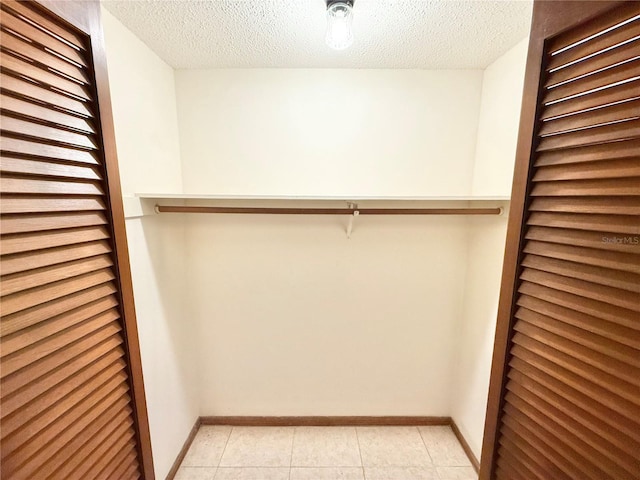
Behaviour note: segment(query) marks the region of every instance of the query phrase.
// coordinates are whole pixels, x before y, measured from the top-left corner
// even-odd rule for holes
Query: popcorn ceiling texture
[[[103,5],[168,64],[177,69],[210,68],[352,68],[481,69],[487,66],[528,34],[530,23],[532,4],[530,0],[515,1],[389,0],[356,0],[354,8],[354,45],[345,51],[335,52],[325,45],[325,0],[103,0]]]

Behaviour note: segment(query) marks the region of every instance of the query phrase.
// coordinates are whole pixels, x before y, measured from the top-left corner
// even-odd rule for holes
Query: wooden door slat
[[[135,462],[135,447],[132,441],[128,444],[124,445],[120,451],[112,456],[108,454],[106,456],[106,467],[93,476],[93,472],[88,472],[91,474],[88,478],[92,480],[108,480],[112,478],[127,478],[123,476]]]
[[[536,254],[536,255],[581,263],[588,265],[596,266],[638,274],[640,271],[640,266],[636,255],[621,252],[607,251],[581,247],[571,247],[563,245],[531,240],[525,243],[524,253]]]
[[[582,331],[595,334],[619,343],[623,348],[627,347],[636,350],[640,349],[640,330],[636,330],[586,314],[573,311],[573,310],[550,302],[526,295],[520,295],[517,302],[518,306],[575,327],[582,329]],[[634,361],[640,361],[640,359],[634,359]]]
[[[29,102],[18,98],[2,94],[0,99],[2,110],[9,113],[10,115],[23,117],[26,121],[45,121],[52,124],[57,127],[61,127],[74,130],[86,135],[95,134],[96,130],[86,119],[44,106]]]
[[[574,411],[569,408],[561,396],[555,394],[545,387],[530,381],[523,385],[510,380],[507,388],[525,402],[555,421],[578,437],[587,438],[587,444],[609,461],[609,472],[616,471],[622,473],[626,471],[627,475],[640,471],[640,459],[636,459],[633,451],[634,443],[630,438],[626,438],[628,443],[624,443],[625,438],[609,434],[606,427],[598,419],[574,406]]]
[[[12,408],[8,411],[2,410],[3,426],[9,422],[19,423],[18,426],[45,411],[51,405],[61,399],[91,378],[111,365],[120,362],[124,369],[124,352],[120,349],[113,349],[106,354],[90,362],[86,355],[79,356],[85,363],[77,366],[73,373],[47,388],[36,389],[30,389],[30,393],[38,393],[37,396],[20,394],[21,405],[16,405],[16,400],[10,396],[8,399]],[[24,406],[32,410],[33,415],[27,415],[20,409]],[[9,430],[5,430],[7,435],[9,434]]]
[[[73,228],[50,231],[22,234],[4,235],[0,237],[0,254],[6,255],[44,249],[108,239],[110,234],[104,226],[90,226],[86,227]]]
[[[40,67],[37,64],[28,62],[28,59],[11,55],[2,51],[0,54],[0,61],[3,67],[3,70],[13,72],[13,74],[28,79],[33,82],[46,86],[71,97],[83,101],[90,101],[91,98],[86,88],[78,83],[58,74]]]
[[[635,55],[631,60],[601,71],[574,80],[554,87],[549,87],[543,101],[545,104],[558,101],[558,100],[577,96],[601,87],[640,76],[640,56]],[[636,42],[640,45],[640,41]],[[639,34],[638,40],[640,40]]]
[[[633,138],[640,137],[640,121],[635,118],[622,120],[618,123],[611,124],[607,124],[590,128],[586,134],[585,131],[578,131],[545,137],[541,138],[537,148],[537,152],[569,148],[615,142]]]
[[[535,270],[558,274],[562,276],[589,282],[593,284],[602,285],[628,291],[633,293],[640,294],[640,282],[639,276],[628,272],[624,272],[573,262],[535,255],[527,254],[522,261],[522,265]]]
[[[9,452],[11,447],[15,445],[19,447],[23,445],[29,446],[38,435],[53,437],[55,431],[61,429],[59,418],[67,414],[82,404],[85,399],[95,392],[101,389],[107,390],[123,384],[122,380],[125,363],[120,360],[99,372],[67,395],[51,405],[48,411],[35,412],[30,421],[21,423],[18,417],[14,416],[4,422],[7,426],[3,447]],[[31,407],[26,405],[25,411]]]
[[[53,212],[57,213],[64,212],[99,211],[106,210],[106,206],[102,199],[98,197],[72,198],[48,198],[26,197],[4,195],[1,203],[0,201],[0,213],[5,214],[28,213],[44,213]]]
[[[61,195],[90,195],[95,196],[104,195],[104,192],[97,182],[83,181],[78,180],[76,181],[69,180],[57,181],[46,179],[37,179],[16,177],[7,175],[3,175],[0,179],[0,193],[18,194]]]
[[[495,476],[496,480],[540,480],[533,477],[526,477],[524,472],[519,469],[514,467],[506,462],[504,455],[508,455],[510,452],[504,452],[502,446],[496,445],[497,457],[495,468]]]
[[[622,141],[611,144],[588,146],[580,146],[576,148],[557,151],[544,152],[537,155],[533,166],[540,167],[554,165],[562,165],[586,162],[603,161],[610,161],[620,159],[629,159],[635,162],[640,161],[640,141],[636,139],[629,139],[631,140]]]
[[[558,290],[541,285],[524,281],[519,287],[518,292],[545,301],[589,315],[621,325],[631,329],[640,330],[640,326],[637,321],[637,313],[633,311],[607,303]]]
[[[103,411],[89,422],[82,422],[87,424],[74,425],[74,430],[78,430],[78,435],[71,439],[64,445],[55,447],[50,445],[46,446],[39,458],[40,462],[33,465],[28,463],[22,466],[20,470],[15,473],[17,480],[25,480],[30,479],[34,472],[44,471],[49,461],[54,461],[59,458],[65,458],[69,446],[77,439],[83,439],[85,432],[88,436],[97,429],[101,429],[105,428],[105,420],[116,419],[119,412],[127,411],[126,403],[126,399],[122,398],[117,400],[110,405],[106,405]],[[49,459],[42,459],[46,454],[50,455]],[[102,403],[107,404],[104,400]]]
[[[555,227],[537,226],[531,225],[527,230],[525,237],[526,239],[557,244],[571,245],[575,246],[586,247],[598,250],[625,252],[638,255],[638,248],[640,245],[640,238],[636,238],[632,236],[624,237],[616,235],[612,235],[607,232],[593,232],[560,228]],[[640,262],[640,257],[635,261]]]
[[[70,77],[74,80],[83,84],[89,84],[89,80],[84,70],[78,66],[46,51],[46,50],[17,36],[7,31],[3,31],[3,48],[21,56],[25,57],[40,64],[46,69],[52,69],[65,75]]]
[[[613,50],[606,55],[597,56],[588,62],[580,62],[566,68],[558,70],[549,74],[545,83],[545,87],[549,88],[593,73],[630,60],[637,57],[640,44],[640,40],[635,40]]]
[[[42,467],[43,471],[51,472],[46,480],[73,478],[71,473],[84,464],[90,466],[95,465],[97,460],[103,455],[121,438],[130,439],[135,433],[132,427],[131,409],[125,408],[112,416],[113,420],[102,416],[91,427],[85,430],[86,436],[91,438],[87,441],[78,437],[70,442],[62,453],[54,457]],[[83,479],[81,471],[73,474],[78,475]]]
[[[628,23],[624,28],[619,28],[595,38],[592,40],[551,56],[546,69],[550,71],[559,69],[579,61],[584,61],[588,58],[592,58],[598,55],[606,55],[618,46],[618,48],[622,46],[627,42],[634,39],[640,35],[640,12],[632,22]]]
[[[25,369],[29,373],[36,373],[31,378],[27,379],[21,374],[10,376],[2,380],[3,396],[3,408],[2,415],[10,415],[26,403],[43,394],[60,383],[64,381],[86,365],[97,361],[104,356],[125,356],[122,347],[122,339],[112,334],[112,326],[102,330],[95,336],[88,336],[76,343],[77,348],[55,352],[52,356],[36,362]],[[38,369],[41,365],[45,367],[42,372]]]
[[[552,377],[519,358],[515,357],[510,363],[511,369],[508,376],[519,383],[526,383],[532,380],[548,389],[556,394],[564,397],[570,402],[593,415],[609,425],[609,430],[613,432],[618,431],[635,442],[640,442],[640,433],[629,424],[628,419],[616,411],[592,400],[592,398]]]
[[[0,74],[0,83],[2,90],[14,96],[25,99],[29,101],[39,103],[45,106],[76,115],[82,118],[93,118],[93,113],[90,104],[57,92],[44,85],[40,85],[32,83],[9,72],[3,70]]]
[[[565,478],[560,472],[548,465],[544,465],[542,459],[536,457],[531,449],[523,450],[520,445],[513,442],[511,438],[506,435],[502,435],[500,439],[500,443],[510,455],[518,458],[518,460],[532,472],[535,478],[541,479],[550,473],[554,475],[553,479],[562,480]]]
[[[640,215],[640,196],[622,198],[604,197],[600,198],[570,197],[544,198],[546,197],[533,198],[529,210],[533,212],[552,212],[594,214],[619,215]]]
[[[515,455],[509,450],[504,448],[504,446],[500,446],[498,450],[499,456],[500,467],[506,470],[507,472],[504,477],[505,480],[545,480],[545,479],[530,469],[526,462],[520,457]]]
[[[12,335],[3,336],[2,341],[2,357],[13,354],[38,342],[45,338],[52,337],[71,327],[80,323],[85,322],[96,316],[104,313],[110,311],[110,316],[113,316],[118,303],[115,297],[113,295],[105,297],[63,314],[49,319],[45,322],[41,322],[27,329],[17,332]]]
[[[122,478],[131,478],[132,480],[136,480],[140,479],[139,462],[134,454],[133,458],[128,467],[122,474]],[[121,472],[115,472],[119,474]]]
[[[2,26],[17,33],[42,46],[82,66],[86,67],[87,63],[78,49],[74,48],[66,43],[36,27],[13,14],[10,9],[3,8],[3,14],[0,22]]]
[[[31,122],[3,115],[0,118],[0,128],[7,134],[17,136],[23,139],[29,139],[46,143],[51,142],[59,144],[59,146],[69,146],[80,149],[91,150],[95,150],[97,146],[89,135],[75,133],[45,125]]]
[[[14,16],[18,17],[42,30],[46,31],[55,36],[60,40],[68,44],[73,48],[80,50],[86,50],[84,39],[71,30],[60,25],[55,21],[26,6],[20,0],[3,0],[2,9],[12,12]]]
[[[109,282],[88,288],[61,298],[55,299],[40,305],[8,315],[3,315],[2,319],[0,323],[1,328],[0,333],[2,337],[9,336],[21,330],[32,326],[61,314],[66,313],[83,306],[111,295],[117,291],[113,283]]]
[[[640,311],[640,300],[636,293],[595,284],[590,282],[563,276],[548,272],[544,272],[528,268],[525,268],[521,274],[520,279],[550,288],[609,304],[637,312]]]
[[[2,378],[3,378],[34,362],[43,358],[53,352],[69,345],[78,339],[90,334],[112,323],[120,317],[116,309],[111,309],[82,322],[74,325],[55,335],[44,339],[27,349],[24,349],[3,357],[3,369],[1,373]]]
[[[526,478],[522,476],[522,473],[515,470],[509,470],[503,463],[503,458],[499,457],[496,464],[495,469],[495,475],[496,480],[532,480]]]
[[[594,231],[612,233],[619,233],[625,236],[635,236],[640,235],[640,225],[637,221],[636,217],[619,215],[580,214],[576,213],[567,214],[563,213],[532,212],[527,220],[527,224],[531,225],[562,228],[567,228],[577,230]]]
[[[589,110],[585,112],[550,120],[544,122],[538,134],[544,136],[554,135],[581,129],[588,135],[587,129],[594,126],[624,119],[638,118],[640,115],[640,93],[630,100],[611,105]]]
[[[566,368],[563,355],[556,351],[551,354],[545,352],[541,355],[535,351],[537,342],[533,342],[534,346],[530,349],[516,344],[512,350],[513,357],[511,361],[529,365],[540,371],[549,378],[557,380],[561,385],[565,385],[593,399],[597,399],[597,403],[607,408],[615,411],[626,419],[625,421],[631,426],[635,418],[636,404],[623,396],[619,396],[618,392],[608,389],[612,378],[600,372],[595,375],[588,369],[578,363],[572,363]]]
[[[84,195],[99,196],[105,193],[102,189],[99,182],[82,179],[72,178],[57,179],[39,178],[26,178],[22,175],[6,174],[0,178],[0,192],[8,194],[62,195]]]
[[[517,433],[509,427],[512,425],[521,426],[515,422],[507,423],[507,416],[505,415],[504,423],[500,432],[500,445],[512,454],[516,454],[518,458],[525,457],[529,459],[537,459],[537,466],[545,473],[537,473],[538,478],[548,474],[552,475],[555,480],[570,480],[571,478],[566,472],[565,462],[557,459],[558,455],[557,450],[549,455],[544,443],[537,441],[537,438],[530,436],[525,439],[521,433]],[[573,478],[592,478],[579,471],[578,476]],[[559,467],[564,466],[564,471]]]
[[[545,458],[548,458],[558,468],[562,470],[562,475],[568,475],[568,479],[577,478],[587,478],[593,480],[601,480],[597,478],[598,473],[594,471],[580,459],[581,457],[561,442],[558,442],[555,437],[544,431],[535,427],[533,423],[527,418],[521,415],[517,420],[507,413],[505,408],[505,415],[502,428],[505,436],[512,438],[519,438],[524,448],[525,443],[529,445]]]
[[[513,343],[532,353],[541,357],[558,366],[563,368],[584,379],[588,379],[592,382],[606,390],[628,401],[625,403],[633,405],[632,410],[635,410],[640,402],[637,397],[637,386],[629,383],[575,357],[546,344],[542,343],[538,340],[529,336],[525,333],[516,332],[513,338]],[[622,405],[626,402],[616,402]]]
[[[97,241],[84,244],[57,247],[40,251],[36,254],[30,252],[4,256],[2,260],[3,264],[2,272],[3,276],[35,269],[46,266],[60,264],[80,259],[84,259],[110,253],[111,249],[110,245],[104,241]]]
[[[100,255],[87,259],[82,259],[54,265],[5,276],[2,280],[0,287],[0,296],[2,297],[32,288],[36,288],[48,284],[98,270],[110,267],[114,264],[109,255]]]
[[[638,160],[612,160],[595,162],[579,163],[540,167],[536,171],[532,179],[533,182],[553,182],[571,180],[583,180],[616,179],[630,177],[640,178],[640,159]]]
[[[116,474],[115,470],[120,465],[124,468],[128,468],[128,464],[131,453],[131,444],[129,440],[125,438],[128,435],[124,435],[119,441],[113,443],[103,452],[102,456],[96,458],[92,464],[84,463],[78,466],[72,473],[73,476],[89,479],[100,478],[100,479],[115,478],[129,478],[120,474]]]
[[[6,174],[15,174],[35,176],[56,177],[67,179],[96,180],[98,181],[102,180],[101,175],[93,168],[89,166],[82,166],[22,159],[4,156],[0,158],[0,171]]]
[[[9,375],[2,378],[2,387],[4,392],[8,395],[20,389],[28,388],[36,379],[40,379],[44,376],[57,369],[66,362],[76,357],[85,350],[92,348],[104,341],[113,337],[112,349],[122,345],[122,327],[116,322],[112,322],[107,325],[82,338],[76,340],[69,344],[64,348],[53,352],[37,361],[30,363],[14,375]]]
[[[49,232],[53,230],[59,230],[76,228],[80,227],[101,226],[106,224],[107,220],[102,212],[77,212],[75,213],[46,214],[38,215],[7,215],[2,218],[2,234],[6,235],[39,232],[37,231]]]
[[[637,353],[638,349],[621,343],[607,337],[564,322],[556,320],[555,318],[544,315],[524,307],[519,307],[514,316],[527,324],[552,333],[559,338],[565,339],[599,353],[610,356],[621,362],[625,363],[632,367],[640,374],[640,357]],[[631,334],[634,334],[633,343],[638,344],[640,341],[640,332],[628,330]]]
[[[0,141],[0,146],[3,157],[32,158],[40,160],[49,160],[65,162],[72,162],[97,166],[98,164],[93,152],[42,143],[36,143],[16,138],[4,137]]]
[[[512,392],[507,392],[506,396],[511,400],[505,407],[505,424],[510,425],[528,425],[536,434],[526,436],[529,442],[533,441],[546,455],[548,451],[563,452],[565,461],[579,468],[587,469],[585,473],[573,478],[590,478],[596,480],[601,480],[606,473],[596,455],[595,464],[590,456],[586,461],[584,456],[591,453],[590,446],[580,442],[574,442],[575,436],[571,433],[563,431],[557,424],[547,428],[547,423],[539,419],[545,419],[544,413],[539,411]],[[575,458],[581,458],[582,462],[578,463]],[[510,455],[516,453],[509,450]],[[542,480],[547,477],[541,477]]]
[[[495,471],[496,480],[541,480],[534,477],[526,477],[524,472],[508,463],[505,463],[505,459],[502,455],[498,455],[498,458],[496,462]],[[496,447],[498,452],[502,453],[503,447]],[[508,455],[508,452],[505,453]]]
[[[80,370],[66,381],[59,384],[48,392],[22,407],[17,414],[3,417],[1,424],[4,436],[9,436],[18,430],[26,430],[30,428],[29,423],[41,416],[50,418],[52,422],[61,409],[66,410],[71,402],[75,403],[97,386],[94,382],[111,378],[118,372],[126,368],[125,362],[121,357],[109,363],[98,362]],[[37,428],[44,428],[47,424],[42,421],[36,421]],[[30,438],[36,437],[33,433]]]
[[[81,403],[70,410],[46,431],[41,432],[42,442],[31,442],[20,446],[22,455],[31,457],[27,463],[19,466],[14,455],[8,455],[5,460],[5,467],[16,471],[16,478],[32,478],[33,473],[38,471],[40,466],[78,434],[107,408],[117,402],[127,403],[130,401],[127,395],[127,390],[122,378],[115,377],[100,389],[96,390]],[[65,425],[66,429],[61,428]]]
[[[546,345],[584,363],[585,364],[600,370],[618,379],[636,387],[640,389],[640,378],[638,368],[608,356],[590,348],[577,343],[571,339],[561,336],[538,327],[526,320],[519,318],[519,320],[514,327],[515,331],[521,333],[534,340],[545,342]]]
[[[590,109],[598,108],[615,103],[627,101],[637,95],[633,93],[640,87],[640,78],[631,77],[627,80],[622,81],[618,84],[613,84],[605,86],[600,90],[595,90],[583,95],[568,98],[546,105],[540,116],[543,121],[569,115],[580,113]]]
[[[616,27],[621,28],[623,23],[627,22],[636,15],[640,14],[640,10],[637,5],[632,2],[625,2],[598,15],[598,17],[581,24],[578,28],[572,28],[558,35],[548,39],[548,53],[552,54],[564,49],[573,48],[595,36],[604,32],[611,28]]]
[[[64,280],[35,289],[24,292],[17,293],[3,298],[2,303],[3,315],[10,315],[17,312],[30,309],[34,307],[51,301],[113,280],[115,276],[111,269],[108,269],[90,273],[73,279]]]
[[[582,435],[583,430],[568,421],[561,425],[553,420],[566,420],[566,417],[561,416],[541,402],[534,402],[531,398],[524,399],[510,390],[506,396],[511,404],[518,407],[518,411],[514,411],[513,415],[518,418],[522,415],[527,416],[539,424],[541,428],[552,433],[564,443],[582,455],[586,462],[590,463],[593,468],[598,468],[601,478],[623,478],[629,473],[617,465],[612,459],[589,443],[590,437]]]

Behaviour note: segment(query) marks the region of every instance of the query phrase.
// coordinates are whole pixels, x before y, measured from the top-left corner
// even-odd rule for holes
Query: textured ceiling
[[[530,0],[511,1],[393,0],[356,0],[354,7],[354,45],[345,51],[334,52],[325,45],[325,0],[103,0],[103,5],[173,68],[248,68],[252,67],[327,68],[410,68],[441,69],[484,68],[528,34],[532,5]]]

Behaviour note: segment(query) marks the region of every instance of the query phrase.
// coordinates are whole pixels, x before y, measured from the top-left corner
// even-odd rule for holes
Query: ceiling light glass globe
[[[328,46],[336,50],[342,50],[348,48],[354,41],[352,28],[353,16],[352,6],[345,2],[336,2],[329,5],[327,12],[327,25],[326,42]]]

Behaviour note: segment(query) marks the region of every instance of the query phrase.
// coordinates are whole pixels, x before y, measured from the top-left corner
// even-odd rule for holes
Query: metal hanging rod
[[[205,206],[168,206],[156,205],[155,209],[157,213],[202,213],[225,214],[258,214],[281,215],[502,215],[503,208],[387,208],[305,208],[283,207],[227,207]]]

